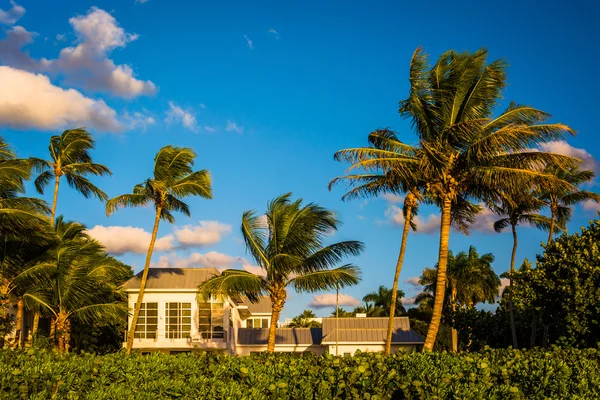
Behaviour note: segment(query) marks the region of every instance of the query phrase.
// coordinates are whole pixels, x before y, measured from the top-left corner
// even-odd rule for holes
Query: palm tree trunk
[[[65,352],[68,353],[70,349],[71,328],[70,320],[66,318],[64,326],[64,334],[63,332],[64,340]]]
[[[516,228],[516,226],[512,223],[513,243],[513,248],[511,258],[510,272],[509,283],[509,314],[511,329],[511,334],[512,338],[513,348],[518,349],[518,345],[517,338],[516,328],[514,316],[513,297],[512,282],[512,275],[514,272],[514,267],[518,242]]]
[[[275,289],[271,296],[272,307],[271,322],[269,329],[269,334],[267,346],[267,352],[273,353],[275,348],[276,338],[276,329],[280,314],[282,310],[285,303],[286,297],[286,293],[285,288],[281,289]]]
[[[451,330],[452,338],[452,351],[457,353],[458,349],[458,333],[457,329],[453,327]],[[455,287],[453,287],[451,293],[451,301],[453,313],[457,312],[456,311],[456,305],[455,303],[457,291]]]
[[[59,313],[56,318],[55,325],[55,333],[57,337],[58,341],[58,353],[61,354],[65,351],[65,341],[66,337],[65,333],[66,327],[66,317],[63,313]]]
[[[548,324],[544,324],[543,331],[542,346],[545,348],[547,348],[548,344],[549,334],[549,326]]]
[[[51,316],[50,323],[49,338],[52,345],[54,346],[56,342],[56,318]]]
[[[432,351],[434,346],[441,321],[443,305],[445,296],[446,274],[448,258],[448,250],[451,222],[451,198],[447,194],[444,198],[441,213],[441,225],[438,263],[436,289],[432,317],[424,344],[423,351]]]
[[[61,175],[55,174],[55,186],[53,200],[51,211],[51,217],[50,224],[53,228],[54,227],[55,221],[55,215],[57,203],[58,194],[59,190],[60,176]]]
[[[134,307],[134,311],[127,339],[126,353],[130,354],[133,346],[134,336],[144,294],[149,271],[149,267],[155,243],[160,220],[161,212],[162,211],[161,207],[157,206],[156,211],[156,215],[150,244],[148,250],[139,290],[138,298]]]
[[[555,227],[555,222],[556,216],[555,218],[555,213],[553,205],[550,206],[551,216],[549,232],[549,235],[547,244],[549,244],[552,240]]]
[[[530,340],[530,348],[532,349],[535,347],[537,330],[537,314],[538,313],[534,312],[532,323],[531,337]]]
[[[39,324],[40,315],[38,311],[36,311],[35,313],[34,311],[34,316],[33,320],[31,336],[32,344],[35,343]]]
[[[399,256],[398,256],[392,290],[389,319],[385,347],[385,354],[389,355],[391,351],[391,344],[394,325],[394,321],[397,298],[397,290],[405,253],[407,238],[410,227],[412,208],[413,208],[409,201],[414,201],[414,196],[410,192],[406,198],[405,202],[407,203],[405,218]]]
[[[22,298],[23,297],[19,297],[17,303],[17,313],[15,323],[15,342],[14,347],[21,347],[23,338],[23,324],[24,302]]]

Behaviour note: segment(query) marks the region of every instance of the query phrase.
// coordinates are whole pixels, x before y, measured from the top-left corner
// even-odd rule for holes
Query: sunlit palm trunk
[[[56,317],[55,326],[55,333],[57,337],[58,345],[58,350],[59,354],[61,354],[68,351],[70,336],[70,328],[68,319],[66,314],[60,311]]]
[[[458,349],[458,333],[457,329],[453,327],[451,330],[452,338],[452,351],[457,353]],[[451,296],[450,301],[451,299],[451,306],[454,313],[456,312],[456,301],[457,291],[455,287],[452,287]]]
[[[4,318],[6,316],[9,304],[10,304],[9,285],[9,281],[5,281],[0,288],[0,317]]]
[[[401,273],[405,251],[408,233],[410,228],[410,224],[413,205],[412,204],[415,200],[413,195],[409,193],[406,198],[406,203],[407,203],[405,220],[399,255],[397,261],[395,273],[392,289],[390,311],[385,348],[385,354],[389,355],[391,351],[391,345],[394,323],[395,312],[397,299],[397,291],[399,279]]]
[[[553,238],[553,235],[555,227],[555,213],[552,207],[551,208],[551,217],[550,224],[548,242],[547,242],[549,245]]]
[[[514,267],[518,243],[516,227],[513,223],[512,227],[513,239],[513,248],[511,258],[510,272],[509,283],[509,314],[511,329],[511,333],[513,346],[516,350],[518,347],[516,328],[514,317],[513,294],[513,283],[512,276],[515,270]]]
[[[451,198],[447,194],[444,198],[441,213],[441,218],[440,241],[436,288],[432,317],[427,334],[423,349],[425,351],[429,351],[433,350],[439,328],[441,321],[445,292],[447,266],[448,258],[448,247],[451,224]]]
[[[24,303],[23,299],[20,297],[17,302],[17,313],[15,323],[15,347],[19,347],[22,345],[23,337],[23,323]]]
[[[149,267],[155,243],[162,209],[157,206],[155,221],[150,244],[148,250],[143,273],[140,284],[140,288],[137,300],[134,309],[134,313],[132,317],[132,320],[127,339],[127,345],[126,350],[127,354],[130,354],[133,346],[134,336],[144,294],[149,271]]]
[[[36,338],[39,325],[40,315],[38,311],[37,310],[34,314],[33,322],[32,326],[31,337],[32,343],[35,343]]]
[[[272,308],[271,323],[269,329],[269,334],[267,346],[267,352],[274,352],[276,340],[276,329],[280,314],[282,310],[285,303],[286,298],[286,294],[285,289],[275,289],[271,296]]]
[[[54,227],[55,221],[55,215],[57,203],[58,194],[59,190],[60,176],[59,174],[56,174],[55,179],[55,186],[53,200],[51,211],[50,224],[53,228]]]

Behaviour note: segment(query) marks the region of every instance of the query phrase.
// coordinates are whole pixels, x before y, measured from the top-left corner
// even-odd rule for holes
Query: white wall
[[[384,344],[339,344],[338,355],[342,356],[346,353],[350,353],[352,356],[358,349],[362,352],[384,352],[385,348]],[[400,350],[410,352],[416,351],[416,345],[391,345],[391,352],[394,353]],[[336,345],[329,345],[329,354],[336,355]]]
[[[315,345],[300,345],[296,346],[292,345],[289,346],[285,345],[275,345],[275,352],[294,352],[299,353],[307,351],[313,352],[317,355],[321,355],[325,352],[326,348],[325,346]],[[249,355],[253,352],[263,352],[267,350],[267,344],[263,345],[252,346],[244,345],[238,345],[235,354],[239,356],[245,356]]]

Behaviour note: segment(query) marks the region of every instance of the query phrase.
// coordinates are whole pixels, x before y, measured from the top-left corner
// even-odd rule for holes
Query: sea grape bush
[[[563,349],[555,347],[547,350],[487,350],[477,353],[401,353],[387,357],[377,353],[367,353],[346,357],[282,354],[258,354],[247,357],[234,357],[212,353],[185,354],[172,356],[158,354],[125,356],[121,353],[99,356],[88,354],[57,355],[56,351],[0,349],[0,398],[17,399],[243,399],[384,399],[392,398],[405,399],[553,399],[560,398],[581,399],[600,398],[600,351],[596,349]]]

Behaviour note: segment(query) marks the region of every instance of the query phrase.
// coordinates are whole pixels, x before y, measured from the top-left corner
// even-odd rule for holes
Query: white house
[[[205,302],[197,298],[197,285],[219,273],[215,268],[151,268],[134,339],[134,349],[143,352],[159,351],[168,353],[187,352],[195,348],[204,350],[221,351],[237,355],[245,355],[266,350],[268,333],[271,322],[271,306],[269,297],[262,298],[258,303],[251,303],[246,297]],[[333,354],[353,354],[356,350],[367,351],[383,351],[388,318],[338,318],[322,318],[322,328],[277,328],[275,350],[283,352],[303,352],[310,351],[320,355],[326,351]],[[410,329],[408,317],[396,317],[392,346],[394,350],[414,351],[418,345],[423,344],[423,339]],[[128,295],[129,309],[133,309],[138,296],[141,272],[124,284],[124,289]]]

